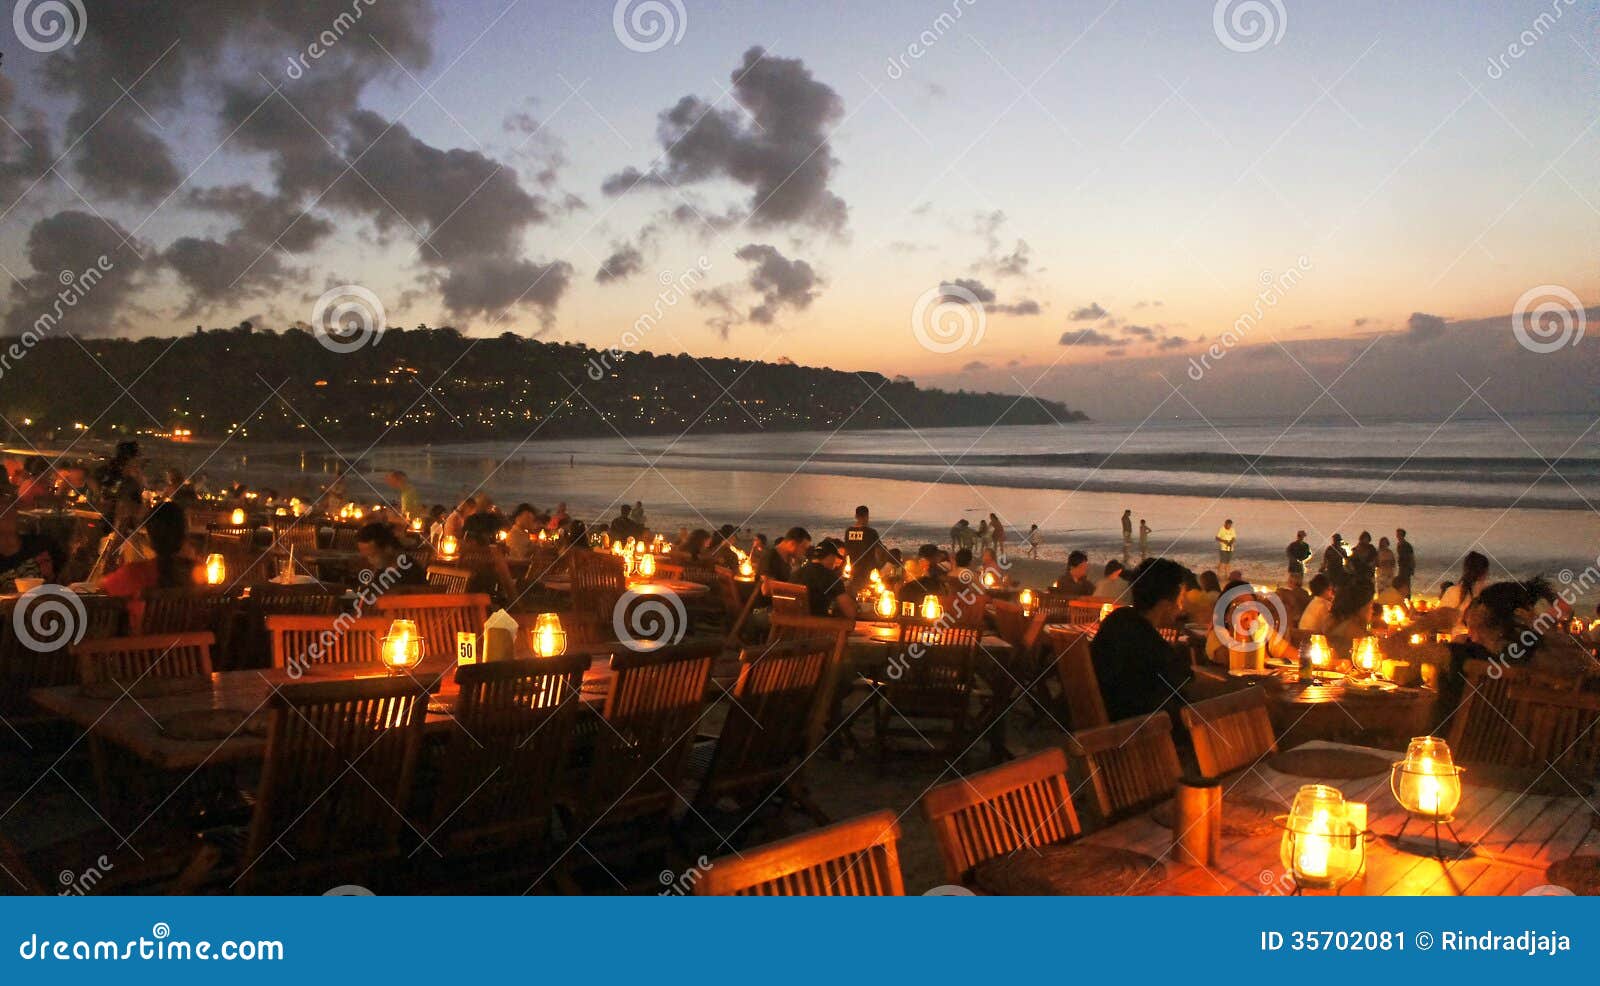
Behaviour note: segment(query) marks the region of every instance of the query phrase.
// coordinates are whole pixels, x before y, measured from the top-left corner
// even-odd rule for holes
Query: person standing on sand
[[[1393,584],[1405,597],[1409,598],[1412,590],[1412,581],[1416,568],[1416,560],[1413,545],[1407,538],[1407,532],[1403,529],[1397,529],[1395,549],[1396,559],[1396,576]]]
[[[1032,524],[1025,538],[1030,559],[1037,559],[1038,555],[1037,553],[1041,543],[1041,538],[1038,525]]]
[[[1306,573],[1306,563],[1313,552],[1307,541],[1307,531],[1299,530],[1294,541],[1289,544],[1286,549],[1286,555],[1288,562],[1287,572],[1290,577],[1299,576],[1303,577]]]
[[[1397,568],[1397,558],[1388,537],[1379,537],[1376,562],[1378,579],[1377,588],[1381,590],[1390,588],[1394,585]]]
[[[989,528],[987,519],[981,519],[975,535],[976,547],[981,550],[990,546],[989,537]]]
[[[1336,581],[1342,580],[1347,573],[1348,565],[1347,554],[1341,534],[1335,533],[1331,538],[1329,546],[1324,550],[1321,572]]]
[[[1139,551],[1141,563],[1148,556],[1148,550],[1149,536],[1152,530],[1143,517],[1139,522]]]
[[[1218,544],[1219,559],[1218,566],[1219,570],[1227,570],[1232,563],[1237,535],[1232,519],[1226,519],[1214,538]]]
[[[850,590],[856,591],[866,584],[871,575],[887,558],[887,553],[882,544],[879,533],[870,524],[870,511],[866,505],[860,505],[854,511],[854,522],[844,533],[843,548],[851,566]]]
[[[1121,518],[1121,523],[1123,543],[1123,554],[1125,563],[1129,558],[1132,546],[1133,530],[1132,513],[1131,508],[1125,510]]]
[[[1004,525],[995,513],[991,513],[989,517],[990,521],[990,536],[994,552],[1003,558],[1006,553],[1006,534]]]

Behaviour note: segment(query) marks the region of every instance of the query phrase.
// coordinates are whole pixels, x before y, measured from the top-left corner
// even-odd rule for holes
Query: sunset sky
[[[1495,370],[1510,406],[1532,410],[1594,407],[1597,333],[1549,354],[1516,346],[1510,313],[1531,294],[1600,305],[1600,114],[1600,16],[1593,1],[1446,2],[885,0],[802,4],[513,0],[159,3],[86,1],[83,38],[44,54],[6,30],[0,95],[0,258],[9,276],[4,332],[19,333],[55,298],[62,269],[82,270],[107,250],[117,269],[63,322],[68,331],[167,334],[250,319],[275,329],[309,321],[324,290],[353,283],[380,297],[391,324],[456,324],[478,335],[512,331],[610,348],[645,312],[664,312],[639,347],[903,373],[927,383],[1057,396],[1100,417],[1137,417],[1243,314],[1261,309],[1242,345],[1269,347],[1271,358],[1223,359],[1228,387],[1194,388],[1193,407],[1270,413],[1288,389],[1329,383],[1361,353],[1351,400],[1447,409],[1460,386],[1395,395],[1416,365]],[[629,14],[665,14],[667,37],[634,30]],[[334,42],[321,58],[305,54],[323,33]],[[1265,36],[1248,36],[1252,14],[1265,17]]]

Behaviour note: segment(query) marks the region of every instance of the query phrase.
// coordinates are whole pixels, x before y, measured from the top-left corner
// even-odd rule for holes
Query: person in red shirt
[[[203,571],[187,553],[187,528],[183,507],[169,502],[156,506],[143,526],[155,555],[153,559],[131,562],[123,565],[105,577],[101,584],[101,589],[109,595],[127,600],[130,625],[137,633],[142,622],[145,594],[152,590],[165,589],[199,588],[204,582]]]

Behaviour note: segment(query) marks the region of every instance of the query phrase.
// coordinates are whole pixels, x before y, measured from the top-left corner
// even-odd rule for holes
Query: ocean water
[[[657,528],[733,525],[775,534],[798,522],[818,536],[844,528],[858,502],[872,506],[875,524],[890,540],[909,546],[946,539],[954,521],[1000,515],[1016,540],[1033,523],[1042,529],[1041,557],[1060,558],[1076,547],[1097,557],[1121,554],[1120,514],[1127,507],[1152,526],[1151,552],[1215,565],[1212,537],[1224,519],[1233,518],[1240,532],[1235,565],[1262,579],[1281,574],[1284,547],[1301,528],[1318,547],[1337,531],[1352,541],[1362,529],[1382,537],[1403,526],[1419,550],[1420,583],[1453,579],[1468,549],[1488,553],[1498,576],[1583,576],[1600,553],[1600,422],[1574,415],[1518,418],[1454,418],[1444,422],[1258,421],[1153,421],[994,428],[491,442],[423,447],[381,445],[373,449],[224,452],[207,467],[215,477],[243,470],[259,480],[314,488],[355,462],[360,468],[345,482],[353,497],[384,492],[378,475],[387,468],[406,468],[429,498],[445,503],[482,487],[507,507],[525,499],[545,508],[564,500],[579,517],[613,517],[619,504],[642,501]]]

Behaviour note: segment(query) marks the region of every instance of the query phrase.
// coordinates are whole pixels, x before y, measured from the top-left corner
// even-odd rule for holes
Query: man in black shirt
[[[1411,584],[1416,568],[1416,560],[1413,546],[1407,538],[1407,532],[1403,529],[1396,529],[1396,553],[1397,565],[1395,587],[1407,597],[1411,595]]]
[[[811,537],[806,529],[797,526],[789,530],[763,557],[763,566],[760,575],[768,579],[793,583],[797,571],[804,562],[812,543]]]
[[[796,580],[807,587],[810,614],[817,617],[840,616],[854,618],[856,614],[855,600],[843,580],[844,547],[836,540],[826,539],[813,547],[808,554],[810,559],[797,573]]]
[[[1069,554],[1066,571],[1056,582],[1055,591],[1065,598],[1093,596],[1094,584],[1088,577],[1089,560],[1087,554],[1080,550],[1074,550]]]
[[[1103,619],[1091,645],[1092,661],[1108,714],[1113,721],[1156,712],[1177,698],[1177,692],[1190,679],[1189,659],[1161,637],[1159,629],[1173,625],[1181,613],[1179,598],[1188,572],[1182,565],[1164,558],[1149,558],[1130,575],[1131,606],[1119,608]]]
[[[887,558],[887,553],[881,543],[879,533],[870,526],[869,508],[863,505],[856,508],[854,524],[846,530],[844,537],[844,549],[850,561],[852,572],[850,588],[856,591],[870,579],[870,572],[878,568]]]
[[[1297,575],[1302,576],[1306,574],[1306,562],[1311,555],[1312,550],[1306,540],[1307,532],[1301,529],[1297,534],[1296,539],[1287,546],[1286,553],[1288,564],[1288,574],[1292,576]]]

